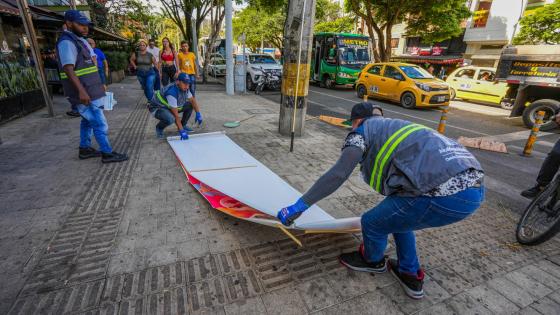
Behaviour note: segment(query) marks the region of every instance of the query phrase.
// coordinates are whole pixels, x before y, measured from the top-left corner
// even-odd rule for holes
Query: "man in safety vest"
[[[73,106],[76,107],[82,119],[80,127],[80,135],[79,158],[84,159],[102,156],[102,163],[120,162],[128,160],[128,156],[113,151],[108,138],[108,125],[103,112],[105,90],[99,76],[96,63],[94,63],[90,49],[82,37],[87,33],[90,20],[78,10],[67,10],[65,14],[65,29],[60,36],[57,43],[58,64],[60,72],[60,76],[65,95]],[[91,136],[92,132],[99,145],[100,152],[91,147]]]
[[[156,136],[162,140],[164,137],[163,129],[175,122],[182,140],[188,139],[188,132],[193,130],[188,129],[186,124],[194,108],[195,114],[195,122],[201,124],[203,120],[198,104],[196,100],[189,90],[191,79],[186,73],[180,73],[175,84],[171,84],[156,92],[148,107],[149,111],[160,121],[156,126]],[[183,112],[182,120],[179,116],[179,112]]]
[[[423,274],[417,257],[414,230],[443,226],[465,219],[479,207],[484,198],[484,189],[482,185],[483,171],[477,159],[461,145],[429,128],[403,120],[384,118],[381,107],[366,102],[357,104],[351,110],[352,131],[346,137],[339,160],[293,205],[279,210],[278,217],[282,223],[288,226],[309,207],[332,193],[345,182],[359,163],[362,177],[373,189],[387,197],[379,204],[362,216],[361,223],[363,242],[356,252],[342,254],[339,259],[342,264],[353,270],[378,273],[385,272],[388,266],[409,297],[419,299],[423,297]],[[387,244],[388,234],[393,234],[399,260],[389,259],[387,263],[384,254]]]

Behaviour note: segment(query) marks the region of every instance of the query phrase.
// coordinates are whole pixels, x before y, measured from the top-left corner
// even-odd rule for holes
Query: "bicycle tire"
[[[560,181],[556,180],[546,187],[543,191],[539,193],[526,209],[520,219],[517,225],[516,232],[516,238],[519,243],[523,245],[527,245],[532,246],[541,244],[555,236],[560,230],[560,216],[556,217],[556,222],[544,233],[537,237],[532,239],[528,239],[521,236],[522,232],[523,223],[528,216],[534,212],[532,211],[538,211],[537,204],[543,197],[546,198],[552,193],[556,192],[557,189],[559,189]]]

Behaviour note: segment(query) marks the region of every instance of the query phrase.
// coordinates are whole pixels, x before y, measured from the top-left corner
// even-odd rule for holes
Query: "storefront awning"
[[[414,63],[418,63],[423,64],[423,63],[438,64],[461,64],[464,60],[462,56],[458,55],[429,56],[407,55],[402,55],[396,56],[391,57],[391,60],[394,61]]]
[[[63,13],[59,13],[48,10],[44,8],[29,5],[29,6],[33,19],[41,21],[48,23],[56,23],[58,27],[62,26],[64,20]],[[97,27],[93,27],[93,32],[92,37],[97,40],[127,41],[128,39],[113,33],[107,31]],[[0,0],[0,14],[8,14],[10,15],[19,16],[19,9],[15,0]]]

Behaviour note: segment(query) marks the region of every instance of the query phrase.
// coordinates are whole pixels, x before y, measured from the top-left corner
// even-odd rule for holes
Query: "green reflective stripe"
[[[80,69],[75,71],[76,76],[82,76],[93,73],[97,73],[98,71],[97,67],[95,66],[90,66],[92,67],[84,68]],[[67,79],[68,77],[65,72],[60,72],[60,78],[63,79]]]
[[[403,134],[398,138],[397,138],[391,146],[383,158],[377,175],[376,186],[376,191],[380,192],[382,175],[385,165],[398,145],[412,133],[419,130],[424,129],[428,129],[430,128],[420,125],[414,125],[414,128],[409,129]]]
[[[392,135],[386,141],[377,154],[371,176],[370,177],[370,185],[373,189],[375,176],[377,174],[377,170],[379,166],[379,161],[383,155],[386,149],[393,140],[393,139],[397,137],[406,130],[415,126],[415,124],[412,124],[405,126],[398,130]]]
[[[156,91],[156,95],[157,97],[160,102],[168,107],[169,107],[169,105],[166,99],[162,97],[162,94],[161,96],[160,91]]]

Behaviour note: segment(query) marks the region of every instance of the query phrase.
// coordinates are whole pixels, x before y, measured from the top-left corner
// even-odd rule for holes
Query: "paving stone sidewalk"
[[[427,275],[425,300],[417,301],[409,299],[389,274],[373,275],[349,271],[339,265],[337,257],[341,252],[355,250],[360,242],[360,235],[299,235],[305,246],[301,249],[277,229],[237,220],[210,208],[207,202],[188,184],[168,144],[155,138],[155,120],[147,113],[142,95],[135,80],[130,78],[112,86],[119,103],[114,111],[107,114],[115,147],[130,154],[131,160],[122,164],[103,165],[97,160],[79,161],[77,157],[78,120],[60,114],[53,118],[44,118],[45,110],[0,126],[0,136],[4,142],[0,147],[0,250],[0,313],[153,314],[403,314],[484,314],[501,313],[560,314],[560,244],[557,238],[538,247],[522,247],[515,243],[514,231],[516,214],[490,199],[473,217],[458,224],[419,232],[417,236],[420,258]],[[233,140],[300,191],[304,191],[336,160],[345,131],[316,120],[307,121],[306,136],[296,140],[295,153],[289,153],[289,139],[277,134],[278,105],[253,95],[229,97],[214,86],[199,85],[197,94],[206,122],[205,131],[223,130],[222,123],[256,115],[237,128],[226,131]],[[363,184],[357,173],[334,194],[319,204],[335,217],[357,216],[376,205],[382,198]],[[62,99],[57,99],[57,113],[63,113],[66,105]]]

